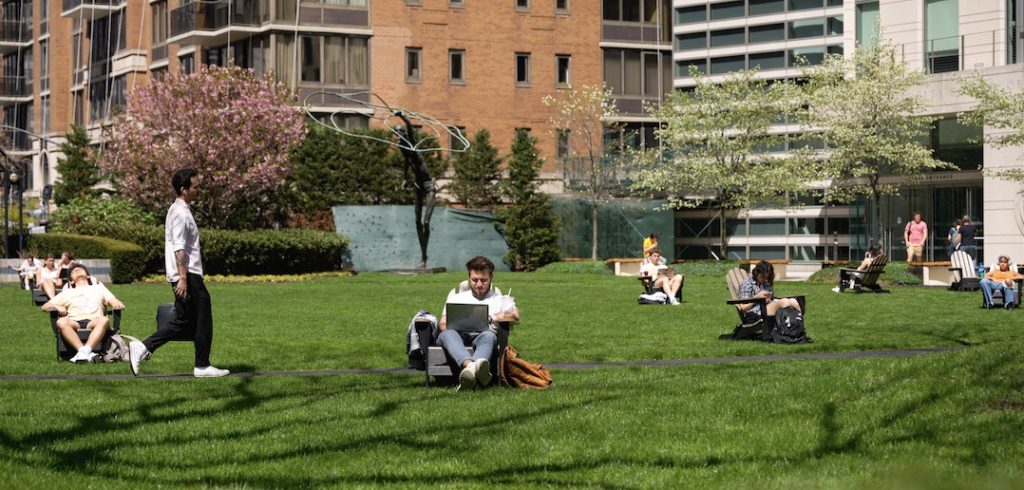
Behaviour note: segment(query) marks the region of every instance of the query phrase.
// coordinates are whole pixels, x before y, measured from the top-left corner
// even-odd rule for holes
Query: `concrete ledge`
[[[947,287],[954,281],[953,272],[949,270],[951,263],[950,261],[935,261],[931,262],[912,262],[909,264],[912,272],[920,271],[920,276],[922,280],[922,284],[926,286],[940,286]]]

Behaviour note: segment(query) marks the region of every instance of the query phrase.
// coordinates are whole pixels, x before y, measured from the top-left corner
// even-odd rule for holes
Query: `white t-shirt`
[[[104,305],[111,302],[116,298],[102,283],[88,286],[80,286],[73,288],[66,288],[50,300],[51,303],[65,307],[68,311],[68,318],[74,321],[95,319],[104,316]]]
[[[441,316],[447,315],[447,311],[446,307],[448,303],[471,304],[486,304],[488,307],[488,313],[492,318],[498,313],[503,311],[503,299],[505,296],[498,294],[493,291],[488,292],[484,299],[478,299],[474,296],[472,291],[466,291],[459,293],[450,293],[446,300],[446,305]],[[497,325],[493,320],[490,324],[490,328],[492,332],[497,333]],[[515,307],[513,301],[512,308]]]
[[[26,258],[21,264],[19,268],[22,276],[34,276],[37,270],[40,266],[39,262],[34,260],[31,265]]]
[[[60,275],[61,269],[56,267],[52,270],[48,269],[45,267],[40,267],[39,271],[40,279],[44,280],[48,279],[54,282]]]

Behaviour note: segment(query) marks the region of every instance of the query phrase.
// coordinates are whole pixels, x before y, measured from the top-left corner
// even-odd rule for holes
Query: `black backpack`
[[[772,342],[789,344],[800,343],[808,343],[813,341],[806,334],[804,326],[802,313],[794,308],[783,308],[776,312],[774,325],[771,332],[771,338]]]

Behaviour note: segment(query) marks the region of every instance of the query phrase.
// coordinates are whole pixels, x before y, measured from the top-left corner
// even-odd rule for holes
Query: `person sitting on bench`
[[[105,313],[105,306],[123,310],[124,306],[102,283],[90,284],[88,270],[84,265],[76,264],[70,268],[70,286],[55,296],[42,306],[43,310],[55,309],[60,317],[57,321],[57,326],[68,345],[78,350],[77,354],[69,360],[73,362],[92,362],[99,356],[92,351],[102,340],[110,323]],[[87,328],[92,330],[84,346],[77,333],[77,328]]]
[[[837,286],[832,289],[835,292],[840,293],[853,286],[855,281],[862,280],[864,276],[864,272],[848,271],[840,269]],[[874,259],[882,254],[882,248],[878,243],[870,247],[862,261],[857,268],[857,271],[866,271]]]
[[[474,304],[487,304],[490,317],[490,329],[478,332],[463,332],[447,329],[447,306],[440,319],[438,325],[439,334],[438,341],[448,355],[461,369],[459,376],[459,389],[470,389],[475,386],[486,387],[491,382],[490,360],[497,341],[497,323],[508,321],[515,322],[519,320],[519,310],[513,306],[505,312],[504,296],[492,291],[493,272],[495,267],[492,261],[482,256],[477,256],[466,263],[468,273],[470,290],[451,294],[447,298],[446,303]],[[471,356],[465,346],[470,343],[475,349]]]

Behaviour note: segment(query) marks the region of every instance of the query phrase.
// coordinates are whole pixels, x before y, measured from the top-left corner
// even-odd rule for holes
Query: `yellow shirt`
[[[991,280],[1005,284],[1005,281],[1009,279],[1014,279],[1018,277],[1018,274],[1014,270],[1010,269],[1006,271],[997,268],[989,271],[986,275]]]
[[[643,249],[643,256],[646,257],[650,255],[650,253],[646,250],[650,247],[655,243],[650,237],[648,237],[644,239],[643,244],[642,251]]]
[[[69,287],[65,289],[50,300],[51,304],[62,306],[67,309],[69,319],[75,321],[96,319],[104,316],[104,305],[116,299],[114,295],[102,284],[96,284],[87,286]]]

